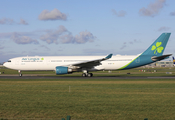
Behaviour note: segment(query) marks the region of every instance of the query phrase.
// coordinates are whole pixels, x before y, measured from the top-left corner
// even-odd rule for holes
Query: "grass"
[[[71,116],[72,120],[89,120],[93,119],[102,120],[111,120],[115,119],[120,120],[143,120],[144,118],[153,119],[171,120],[175,119],[175,80],[173,79],[118,79],[82,79],[75,80],[77,79],[46,79],[40,80],[36,79],[32,80],[24,79],[17,80],[19,79],[0,79],[0,118],[23,119],[31,118],[48,119],[60,119],[69,115]]]

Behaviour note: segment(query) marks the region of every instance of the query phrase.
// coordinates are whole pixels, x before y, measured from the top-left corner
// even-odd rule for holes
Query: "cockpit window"
[[[8,60],[8,62],[11,62],[11,60]]]

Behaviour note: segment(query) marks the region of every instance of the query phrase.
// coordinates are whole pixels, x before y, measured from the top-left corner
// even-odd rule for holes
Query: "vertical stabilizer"
[[[136,58],[126,65],[120,68],[121,69],[128,69],[137,67],[145,65],[152,63],[156,61],[162,60],[169,57],[171,54],[166,55],[162,55],[165,49],[167,43],[169,39],[171,33],[162,33],[148,49],[140,55],[136,57]]]
[[[141,54],[144,55],[148,55],[157,56],[161,56],[162,55],[164,51],[169,38],[171,33],[162,33],[156,40],[146,51]]]
[[[173,63],[175,66],[175,61],[174,57],[172,57],[173,59]]]

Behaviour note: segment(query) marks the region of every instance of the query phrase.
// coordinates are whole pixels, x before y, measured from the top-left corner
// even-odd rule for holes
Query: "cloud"
[[[96,38],[91,32],[87,31],[83,31],[76,35],[75,36],[68,30],[63,26],[61,25],[55,30],[44,30],[29,32],[14,32],[4,33],[0,33],[0,39],[1,41],[5,41],[6,39],[10,39],[14,41],[15,43],[20,44],[37,44],[40,42],[36,41],[39,39],[49,44],[53,44],[51,43],[58,44],[83,44],[89,42],[93,42]]]
[[[111,51],[115,51],[111,49],[111,50],[97,49],[84,49],[83,52],[84,54],[93,55],[105,55],[106,54],[107,55],[111,53]]]
[[[38,44],[39,42],[35,39],[30,38],[33,37],[38,37],[37,33],[36,35],[36,30],[35,32],[14,32],[4,33],[0,33],[0,39],[2,43],[2,41],[5,42],[5,40],[10,39],[14,41],[15,43],[20,44],[32,44],[30,43]]]
[[[160,31],[167,31],[171,29],[168,27],[162,26],[164,27],[161,27],[157,30]]]
[[[4,47],[2,46],[0,46],[0,49],[4,49]]]
[[[28,24],[24,19],[20,19],[20,23],[19,24],[25,25],[29,25]]]
[[[166,1],[167,0],[155,0],[155,2],[154,3],[150,3],[147,8],[144,7],[139,10],[140,15],[144,16],[148,16],[153,17],[157,15],[164,6]]]
[[[135,40],[134,38],[133,43],[141,43],[141,41],[136,39]]]
[[[173,12],[170,13],[171,16],[175,16],[175,11]]]
[[[20,22],[18,23],[13,20],[14,19],[7,18],[3,18],[1,19],[0,20],[0,24],[4,24],[11,25],[15,24],[28,25],[28,24],[24,19],[20,19]]]
[[[130,44],[141,43],[141,41],[136,39],[132,40],[134,41],[124,42],[123,44],[121,48],[120,47],[121,50],[129,46],[127,45]]]
[[[41,36],[40,37],[41,40],[47,42],[49,44],[53,43],[58,44],[58,43],[67,44],[71,44],[69,43],[76,44],[82,44],[88,42],[93,42],[96,38],[93,34],[87,31],[83,31],[78,34],[79,35],[73,36],[71,32],[70,32],[63,26],[59,26],[57,30],[50,30],[46,32],[47,33]]]
[[[113,9],[112,8],[112,13],[118,17],[124,17],[126,14],[126,12],[122,10],[118,12],[117,12]]]
[[[121,50],[125,48],[126,46],[127,48],[126,43],[125,41],[120,49],[121,49]]]
[[[67,18],[66,14],[62,13],[57,9],[56,8],[51,11],[45,10],[44,9],[38,17],[39,20],[62,20],[66,21],[67,19]]]
[[[38,41],[27,36],[22,36],[19,34],[14,32],[11,38],[15,43],[20,44],[30,44],[35,43],[33,44],[38,44]]]
[[[58,44],[58,41],[57,41],[60,35],[61,35],[67,32],[67,29],[63,26],[59,26],[59,28],[58,29],[54,31],[55,30],[48,30],[46,34],[41,36],[40,37],[41,40],[47,42],[49,44],[53,43]]]
[[[0,38],[10,38],[12,35],[12,33],[0,33]]]
[[[82,31],[84,32],[81,32],[77,35],[75,37],[71,35],[71,33],[64,35],[60,36],[59,38],[61,43],[66,44],[71,43],[82,44],[88,42],[93,42],[96,38],[93,34],[87,31]]]
[[[80,32],[78,36],[77,34],[74,38],[74,41],[73,42],[80,44],[88,42],[93,42],[95,38],[96,40],[96,37],[91,33],[87,31],[82,31],[84,32]]]
[[[59,49],[56,51],[63,51],[63,49]]]
[[[45,45],[41,45],[40,47],[46,49],[48,51],[50,51],[50,49],[46,46]]]
[[[67,34],[59,36],[60,43],[65,44],[74,43],[73,40],[74,42],[74,38],[72,34],[71,33],[67,33]]]
[[[0,19],[0,24],[10,24],[10,25],[15,23],[13,19],[7,18],[4,18]]]

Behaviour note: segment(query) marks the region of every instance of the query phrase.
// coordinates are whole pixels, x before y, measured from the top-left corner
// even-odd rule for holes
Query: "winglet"
[[[107,59],[111,58],[113,54],[110,54],[106,57],[104,58]]]

